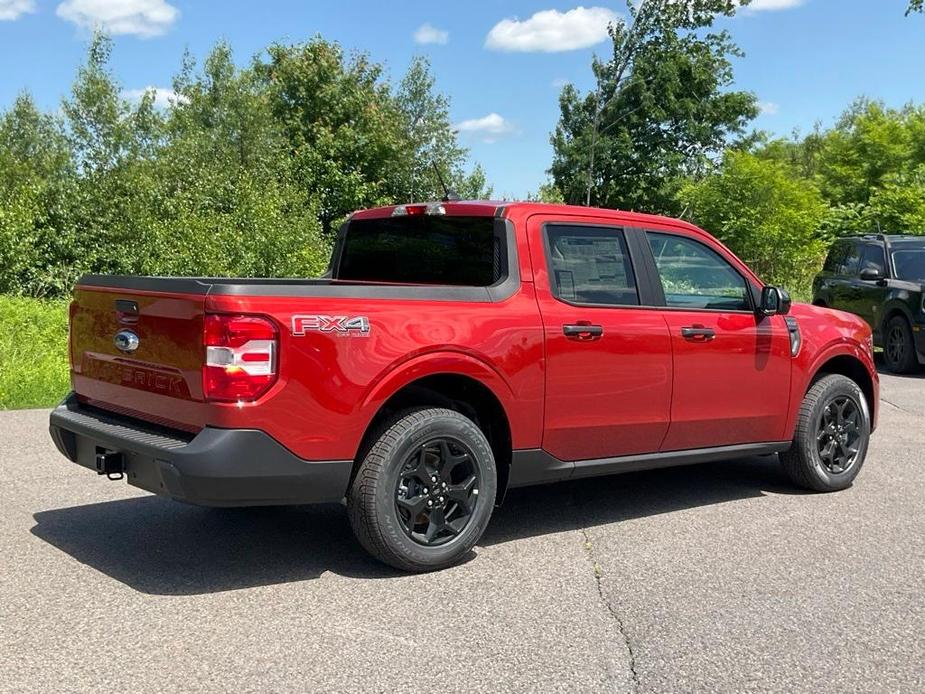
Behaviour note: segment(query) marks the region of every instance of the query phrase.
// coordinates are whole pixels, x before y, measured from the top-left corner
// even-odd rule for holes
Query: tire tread
[[[849,384],[854,390],[861,391],[855,382],[841,374],[829,374],[821,377],[812,384],[804,398],[799,411],[792,447],[779,455],[783,469],[794,484],[805,489],[820,492],[836,491],[838,488],[826,483],[813,473],[812,454],[808,449],[810,442],[815,446],[815,434],[814,425],[817,405],[836,384]],[[863,463],[863,459],[856,463],[858,470]],[[862,392],[859,397],[864,397]]]
[[[347,497],[347,511],[349,521],[359,542],[364,549],[382,562],[401,570],[419,572],[444,568],[444,565],[434,566],[415,562],[394,550],[387,541],[385,533],[380,522],[381,518],[376,503],[376,486],[391,461],[391,454],[397,447],[403,434],[435,417],[447,417],[460,420],[475,427],[473,422],[457,411],[436,407],[419,407],[401,411],[385,421],[371,437],[374,442],[364,456]]]

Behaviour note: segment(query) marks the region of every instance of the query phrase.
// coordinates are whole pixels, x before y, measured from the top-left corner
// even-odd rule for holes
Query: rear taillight
[[[205,317],[204,331],[205,361],[203,368],[203,389],[205,399],[210,401],[231,402],[253,401],[266,392],[277,380],[278,333],[275,324],[268,319],[260,316],[210,314]]]

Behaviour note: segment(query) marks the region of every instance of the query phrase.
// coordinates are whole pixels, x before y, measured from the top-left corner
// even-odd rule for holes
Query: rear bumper
[[[141,421],[81,405],[72,394],[50,415],[50,433],[59,451],[73,462],[96,471],[97,453],[121,453],[125,475],[129,484],[163,496],[203,506],[252,506],[338,502],[345,496],[352,469],[352,461],[306,461],[296,456],[266,433],[258,430],[205,428],[195,435],[159,427]]]

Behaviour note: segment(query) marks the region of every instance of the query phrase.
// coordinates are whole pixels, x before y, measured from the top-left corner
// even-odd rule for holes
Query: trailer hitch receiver
[[[125,469],[124,460],[122,453],[97,447],[96,452],[96,470],[99,475],[105,475],[111,480],[120,480],[124,478]]]

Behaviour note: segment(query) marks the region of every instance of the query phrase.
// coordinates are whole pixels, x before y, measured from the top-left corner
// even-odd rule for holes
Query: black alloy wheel
[[[817,427],[817,445],[820,461],[831,474],[844,474],[854,465],[858,458],[861,440],[861,411],[853,399],[847,396],[840,396],[830,401],[822,410]]]
[[[405,531],[412,540],[426,546],[438,546],[458,535],[468,526],[478,502],[479,486],[479,472],[472,453],[462,441],[448,437],[440,437],[428,441],[410,455],[405,462],[397,484],[395,500],[398,514]]]
[[[900,364],[904,361],[905,355],[905,335],[902,326],[894,324],[891,328],[886,341],[886,354],[888,361],[892,364]]]
[[[884,361],[886,366],[891,372],[901,374],[914,373],[918,368],[918,358],[910,325],[904,316],[893,316],[884,327],[885,338],[884,343]]]

